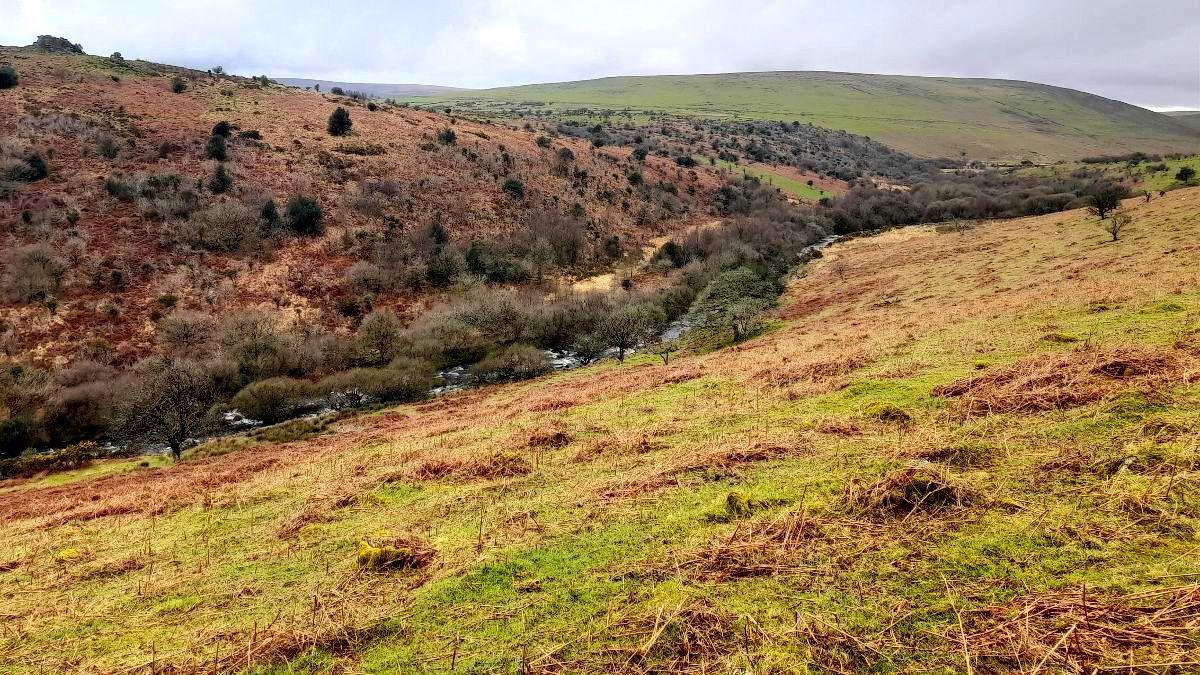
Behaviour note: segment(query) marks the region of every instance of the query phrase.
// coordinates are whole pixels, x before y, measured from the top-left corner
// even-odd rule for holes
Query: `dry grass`
[[[1007,366],[991,368],[979,375],[934,388],[934,395],[955,398],[961,410],[972,415],[1021,412],[1025,413],[1070,408],[1108,399],[1119,392],[1132,390],[1154,393],[1197,380],[1196,362],[1188,353],[1173,349],[1139,346],[1086,347],[1069,352],[1027,357]]]
[[[1127,594],[1100,593],[1083,586],[1074,590],[1030,596],[1022,595],[1005,604],[982,609],[971,616],[971,631],[965,635],[965,643],[980,667],[1019,670],[1023,672],[1061,672],[1084,673],[1106,672],[1141,673],[1192,672],[1200,666],[1200,585],[1190,584]]]

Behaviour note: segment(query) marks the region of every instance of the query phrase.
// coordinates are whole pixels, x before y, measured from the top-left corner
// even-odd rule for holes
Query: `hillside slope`
[[[1189,111],[1177,113],[1167,113],[1173,120],[1195,130],[1200,131],[1200,111]]]
[[[550,213],[582,231],[579,255],[563,273],[574,274],[614,264],[600,246],[615,235],[637,252],[643,240],[703,218],[718,178],[684,172],[669,159],[652,157],[639,167],[649,185],[679,185],[677,194],[631,190],[624,174],[630,170],[629,151],[567,139],[551,144],[527,131],[398,106],[384,105],[152,63],[2,47],[0,62],[14,65],[21,83],[0,93],[0,350],[46,363],[66,363],[90,349],[126,365],[154,351],[154,322],[168,310],[212,312],[261,307],[281,309],[300,323],[344,332],[355,320],[344,311],[370,291],[372,303],[407,311],[428,294],[418,287],[363,288],[346,275],[359,263],[378,265],[384,244],[415,242],[437,224],[451,247],[522,236],[534,221]],[[259,213],[267,201],[277,202],[280,217],[292,197],[312,197],[323,213],[323,234],[294,237],[259,225]],[[329,116],[339,105],[350,111],[352,131],[338,138],[326,132]],[[27,182],[6,180],[33,155],[45,164],[46,176]],[[211,159],[210,133],[226,122],[226,162]],[[382,271],[398,276],[413,262],[410,251],[407,258]],[[229,183],[219,192],[211,182],[220,163]],[[171,92],[175,77],[186,90]]]
[[[625,77],[493,89],[438,96],[423,100],[487,110],[529,103],[534,111],[546,104],[560,110],[583,108],[638,111],[805,122],[865,135],[921,157],[957,157],[961,152],[974,159],[997,160],[1027,159],[1045,161],[1124,151],[1171,152],[1200,149],[1200,134],[1157,113],[1087,93],[1040,84],[1005,80],[940,78],[819,72],[767,72],[704,75]]]
[[[1083,210],[946,230],[918,226],[838,244],[793,279],[776,321],[757,337],[733,348],[661,362],[643,355],[520,384],[493,386],[344,420],[316,439],[256,446],[164,468],[120,460],[49,478],[0,484],[0,602],[8,630],[0,635],[0,663],[9,671],[262,670],[258,672],[793,672],[900,672],[1118,669],[1153,672],[1200,660],[1200,591],[1195,550],[1200,430],[1199,189],[1183,189],[1146,203],[1126,202],[1134,222],[1115,244]],[[384,554],[398,562],[390,571],[372,570]]]

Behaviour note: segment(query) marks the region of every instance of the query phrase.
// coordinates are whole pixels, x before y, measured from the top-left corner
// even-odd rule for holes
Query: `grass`
[[[1066,176],[1078,170],[1099,170],[1117,179],[1129,179],[1137,182],[1140,189],[1155,193],[1162,191],[1188,187],[1176,180],[1175,176],[1182,167],[1188,166],[1200,173],[1200,155],[1190,155],[1177,159],[1165,159],[1160,162],[1168,167],[1165,171],[1152,171],[1150,167],[1160,164],[1158,161],[1150,162],[1143,161],[1131,166],[1125,162],[1098,164],[1085,164],[1081,162],[1070,162],[1040,167],[1020,169],[1019,173],[1046,176]]]
[[[739,173],[756,177],[771,185],[775,186],[799,200],[811,203],[829,195],[822,189],[809,185],[805,182],[788,177],[769,169],[757,166],[744,166],[724,160],[715,159],[713,165],[730,172],[735,175]],[[702,162],[708,161],[701,157],[696,160]]]
[[[583,117],[609,111],[617,122],[628,121],[625,116],[645,117],[647,113],[666,113],[711,117],[811,122],[819,126],[865,135],[921,156],[966,156],[984,160],[1067,159],[1118,151],[1188,151],[1200,146],[1200,137],[1190,135],[1160,115],[1136,107],[1071,90],[1031,83],[997,80],[940,78],[812,72],[770,72],[680,76],[620,77],[454,93],[416,100],[421,104],[455,107],[487,114],[540,114],[549,111]]]
[[[1198,438],[1200,293],[1191,258],[1178,253],[1199,235],[1193,189],[1129,207],[1136,223],[1115,245],[1083,211],[978,226],[961,234],[916,227],[838,244],[791,282],[775,330],[731,348],[661,362],[649,355],[356,416],[314,437],[259,437],[253,446],[151,472],[72,476],[71,492],[30,482],[0,496],[0,604],[14,629],[0,636],[1,669],[15,672],[142,669],[268,672],[779,672],[838,671],[918,672],[1003,671],[1045,658],[1052,670],[1194,660],[1196,635],[1162,625],[1153,642],[1113,643],[1084,618],[1129,623],[1128,607],[1157,607],[1194,582]],[[1017,362],[1127,345],[1170,352],[1183,364],[1145,393],[1135,377],[1101,400],[1035,412],[975,413],[933,389]],[[409,569],[365,570],[357,562],[360,541],[397,541],[413,537],[437,553]],[[471,462],[502,455],[523,457],[529,472],[490,477],[474,472],[425,473],[421,468],[436,460]],[[1040,607],[1022,634],[1009,619],[1027,607]],[[1050,651],[1075,622],[1071,651]],[[1199,610],[1181,600],[1176,614],[1194,618]]]

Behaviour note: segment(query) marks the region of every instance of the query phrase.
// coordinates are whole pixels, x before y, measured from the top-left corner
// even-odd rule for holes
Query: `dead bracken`
[[[1020,412],[1027,413],[1075,407],[1104,400],[1124,390],[1160,391],[1173,385],[1195,381],[1198,375],[1192,358],[1180,350],[1145,346],[1111,346],[1107,347],[1086,347],[1071,351],[1027,357],[1005,366],[991,368],[978,375],[933,388],[934,395],[956,399],[960,410],[973,415]]]

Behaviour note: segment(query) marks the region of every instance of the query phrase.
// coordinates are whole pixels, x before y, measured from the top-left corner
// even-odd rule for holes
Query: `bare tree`
[[[203,432],[208,426],[207,412],[217,399],[218,392],[212,374],[198,362],[188,360],[154,358],[143,363],[115,420],[120,435],[132,441],[167,443],[174,459],[179,459],[183,442]]]
[[[1105,223],[1105,229],[1111,235],[1113,243],[1118,241],[1121,233],[1132,223],[1132,217],[1127,211],[1116,211]]]

